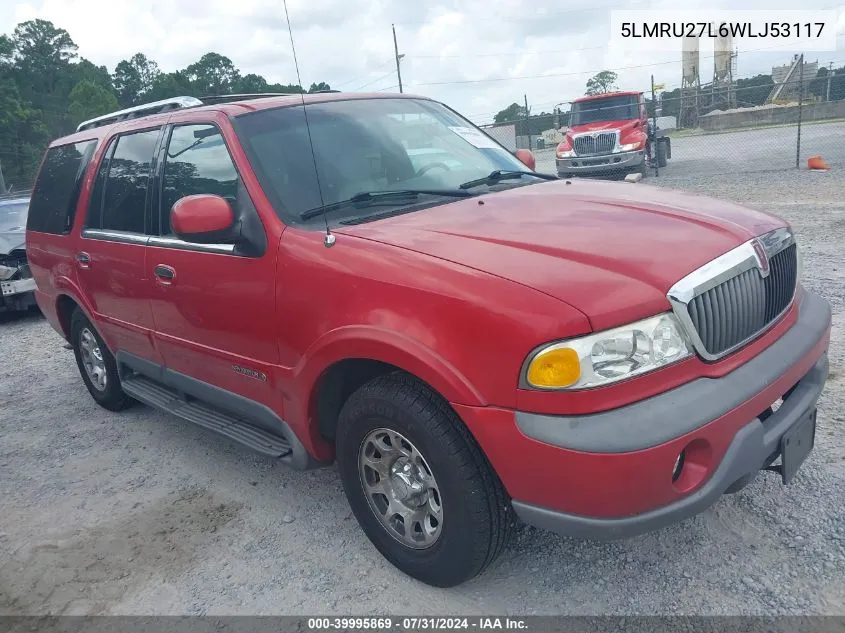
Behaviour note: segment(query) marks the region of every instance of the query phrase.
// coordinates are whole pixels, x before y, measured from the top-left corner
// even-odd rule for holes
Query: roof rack
[[[257,99],[271,97],[291,97],[299,93],[243,93],[241,94],[217,95],[211,95],[199,97],[200,100],[205,104],[222,103],[234,101]]]
[[[79,124],[76,129],[77,132],[95,128],[126,120],[180,109],[196,107],[218,103],[273,97],[291,97],[299,93],[242,93],[244,94],[210,95],[198,98],[190,96],[183,96],[166,99],[120,110],[85,121]],[[325,90],[316,92],[341,92],[338,90]]]
[[[188,96],[181,96],[132,107],[121,110],[88,120],[78,125],[77,132],[94,128],[129,119],[185,108],[195,107],[204,105],[201,100]]]

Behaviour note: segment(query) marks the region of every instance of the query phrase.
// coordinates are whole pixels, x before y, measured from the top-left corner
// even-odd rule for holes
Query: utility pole
[[[802,110],[804,95],[803,85],[804,78],[803,74],[804,66],[804,55],[802,52],[800,56],[799,79],[799,94],[797,131],[796,154],[796,170],[800,165],[801,134],[802,120]]]
[[[826,101],[830,101],[830,93],[832,74],[833,74],[832,67],[833,62],[829,62],[829,71],[827,75]]]
[[[524,94],[525,121],[525,132],[527,136],[528,142],[528,149],[530,150],[532,149],[531,144],[530,123],[530,119],[529,110],[527,99],[527,94]]]
[[[396,68],[399,87],[399,92],[403,94],[403,87],[401,75],[400,64],[400,60],[405,56],[399,54],[395,27],[395,23],[392,27],[394,44],[395,56]]]
[[[3,175],[2,168],[2,164],[0,164],[0,195],[7,193],[5,182]]]
[[[653,73],[651,79],[652,106],[653,110],[652,128],[653,138],[649,139],[650,157],[654,156],[654,162],[655,176],[659,176],[659,162],[658,158],[659,154],[658,146],[654,143],[657,139],[657,116],[656,93]]]

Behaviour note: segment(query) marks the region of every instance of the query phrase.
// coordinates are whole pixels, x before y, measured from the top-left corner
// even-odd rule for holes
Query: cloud
[[[287,0],[304,85],[323,80],[343,90],[397,90],[391,24],[396,26],[405,90],[439,99],[481,123],[492,120],[494,114],[513,102],[522,103],[526,95],[534,112],[549,111],[555,104],[582,95],[587,78],[599,70],[612,69],[618,73],[620,89],[648,89],[651,75],[669,89],[680,85],[680,53],[633,53],[610,39],[610,11],[614,9],[675,8],[676,0],[598,0],[569,8],[558,0],[459,0]],[[164,71],[185,67],[210,50],[230,57],[242,73],[259,73],[274,82],[297,82],[282,0],[72,0],[12,0],[12,7],[0,16],[0,31],[9,33],[19,21],[40,17],[68,30],[83,56],[112,70],[118,62],[140,51],[158,62]],[[737,70],[740,77],[770,71],[772,65],[788,62],[793,51],[769,52],[740,51]],[[745,0],[742,9],[766,8],[770,10],[794,8],[792,0]],[[816,53],[821,64],[845,65],[845,52]],[[806,0],[800,8],[830,8],[829,0]],[[707,6],[735,8],[736,0],[714,0]],[[845,30],[845,15],[842,11],[838,29]],[[702,58],[702,69],[710,60]]]

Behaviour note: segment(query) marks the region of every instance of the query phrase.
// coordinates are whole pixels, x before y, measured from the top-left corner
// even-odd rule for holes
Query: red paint
[[[532,171],[536,169],[536,161],[534,155],[530,150],[522,149],[516,149],[515,156]]]
[[[84,181],[74,227],[69,237],[28,233],[27,244],[39,305],[55,328],[68,334],[56,311],[60,301],[71,299],[86,311],[112,350],[122,349],[262,403],[286,420],[305,446],[318,459],[331,459],[334,447],[321,439],[314,418],[315,389],[321,376],[334,362],[363,357],[391,364],[421,378],[448,400],[471,430],[514,499],[593,516],[623,516],[668,503],[697,488],[701,483],[671,485],[671,471],[679,450],[694,440],[716,465],[735,432],[791,386],[823,352],[827,338],[777,382],[730,413],[696,431],[649,450],[617,455],[593,455],[558,449],[524,437],[515,425],[513,409],[571,415],[616,408],[703,376],[721,376],[754,357],[784,333],[796,320],[793,308],[764,337],[712,365],[695,358],[619,384],[577,393],[542,393],[518,389],[519,374],[526,356],[540,344],[615,326],[669,310],[665,291],[687,273],[756,235],[784,225],[779,219],[723,201],[650,187],[598,181],[549,182],[508,190],[334,231],[336,245],[326,249],[323,231],[285,227],[266,198],[232,129],[229,115],[285,104],[386,95],[311,94],[183,110],[79,133],[60,142],[98,138],[101,142]],[[219,126],[263,226],[268,248],[257,258],[133,244],[110,243],[83,238],[81,232],[94,174],[107,141],[119,131],[169,122],[213,122]],[[199,196],[176,205],[173,226],[186,233],[220,230],[232,217],[213,196]],[[160,264],[175,272],[170,284],[160,283],[154,271]],[[264,382],[232,370],[233,363],[266,374]],[[80,269],[73,258],[81,249],[92,255],[89,269]]]
[[[170,216],[172,228],[177,235],[186,236],[223,231],[230,228],[234,222],[234,214],[229,202],[220,196],[204,194],[197,194],[183,197],[174,204]]]

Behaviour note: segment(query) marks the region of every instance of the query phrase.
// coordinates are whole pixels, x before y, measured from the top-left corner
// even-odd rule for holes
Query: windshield
[[[22,201],[23,202],[0,203],[0,231],[24,230],[27,220],[28,202]]]
[[[526,170],[525,166],[505,149],[464,119],[440,104],[426,100],[385,98],[349,100],[308,104],[306,113],[311,135],[310,144],[302,106],[290,106],[254,112],[235,118],[235,127],[262,187],[285,223],[302,224],[302,214],[313,221],[311,210],[345,201],[360,193],[405,190],[454,190],[467,181],[486,177],[494,170]],[[362,213],[352,205],[338,205],[332,209],[331,221],[336,222]],[[426,196],[421,202],[392,198],[395,205],[432,205],[456,199]],[[319,190],[315,170],[315,162],[319,176]]]
[[[581,125],[598,122],[639,119],[637,95],[625,95],[621,96],[607,97],[574,103],[572,107],[571,126]]]

